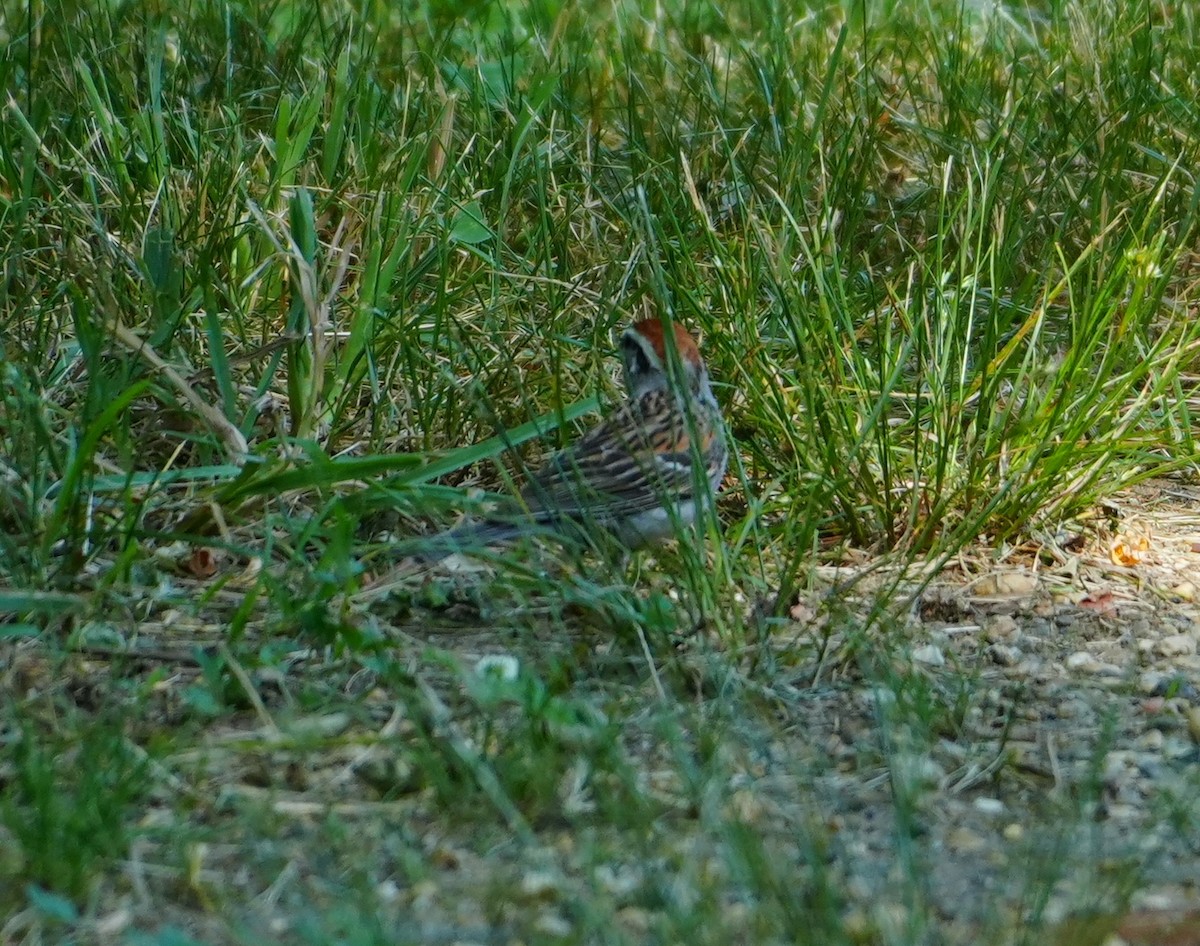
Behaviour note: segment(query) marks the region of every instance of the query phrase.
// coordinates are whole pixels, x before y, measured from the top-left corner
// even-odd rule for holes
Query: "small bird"
[[[710,386],[708,373],[695,341],[681,325],[671,321],[669,343],[662,320],[648,318],[625,329],[619,342],[628,397],[624,404],[573,444],[553,455],[520,492],[525,511],[511,516],[495,516],[482,523],[453,528],[434,538],[435,558],[463,548],[508,541],[542,528],[565,534],[598,525],[630,550],[672,537],[695,521],[698,505],[710,499],[724,476],[728,457],[721,411]],[[669,344],[678,360],[678,379],[670,368]]]

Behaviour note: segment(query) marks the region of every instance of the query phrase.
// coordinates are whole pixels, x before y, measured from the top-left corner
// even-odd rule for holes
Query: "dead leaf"
[[[1114,595],[1110,592],[1104,592],[1094,595],[1089,595],[1078,602],[1078,606],[1102,615],[1109,614],[1115,611]]]
[[[1110,558],[1114,565],[1128,567],[1137,566],[1151,547],[1151,537],[1148,529],[1136,533],[1130,532],[1124,533],[1117,537],[1110,548]]]
[[[200,546],[194,549],[185,563],[185,568],[195,577],[201,579],[209,579],[217,573],[218,567],[216,555],[211,548]]]
[[[1077,553],[1083,551],[1087,544],[1087,536],[1082,532],[1069,533],[1059,539],[1059,545],[1064,551]]]

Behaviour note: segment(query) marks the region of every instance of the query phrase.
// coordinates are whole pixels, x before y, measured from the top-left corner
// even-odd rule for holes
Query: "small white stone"
[[[1110,788],[1118,787],[1136,775],[1136,759],[1134,753],[1128,750],[1114,750],[1108,754],[1104,760],[1103,771],[1103,780],[1106,786]]]
[[[991,797],[979,797],[973,800],[973,807],[978,811],[983,814],[994,817],[1004,814],[1005,806],[1001,800]]]
[[[1166,677],[1164,673],[1154,670],[1148,670],[1140,674],[1138,678],[1137,687],[1138,691],[1145,695],[1150,695],[1156,692]]]
[[[556,911],[545,911],[538,916],[534,923],[534,929],[538,932],[550,937],[558,939],[567,939],[574,930],[570,922]]]
[[[1066,658],[1065,665],[1068,670],[1086,673],[1097,673],[1104,667],[1103,663],[1094,655],[1086,651],[1077,651]]]
[[[563,881],[562,876],[552,871],[535,869],[528,872],[521,878],[520,887],[521,893],[530,899],[543,900],[551,900],[557,897]]]
[[[128,909],[120,908],[96,920],[94,928],[96,932],[105,937],[116,937],[128,929],[133,919]]]
[[[1176,657],[1192,655],[1196,650],[1196,641],[1189,634],[1175,634],[1163,638],[1158,641],[1155,649],[1158,654],[1164,657]]]
[[[475,667],[475,674],[482,678],[490,678],[507,682],[511,682],[517,679],[519,672],[519,660],[512,655],[502,654],[495,655],[486,655],[480,658]]]
[[[400,889],[397,883],[390,878],[378,883],[375,889],[376,893],[380,900],[386,903],[394,903],[400,899]]]
[[[862,699],[869,710],[878,711],[885,711],[895,706],[897,699],[895,691],[879,687],[868,692],[864,692]]]
[[[930,666],[940,667],[945,665],[945,658],[941,649],[935,645],[931,644],[926,644],[914,650],[912,656],[915,661]]]

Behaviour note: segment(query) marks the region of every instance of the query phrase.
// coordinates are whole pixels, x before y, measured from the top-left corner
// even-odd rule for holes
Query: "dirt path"
[[[846,695],[808,702],[796,721],[807,743],[837,759],[821,809],[835,811],[848,856],[840,859],[848,883],[876,916],[882,903],[899,918],[911,915],[912,878],[897,884],[897,837],[915,836],[917,892],[967,938],[971,929],[994,926],[997,903],[1010,912],[1015,928],[1037,918],[1058,929],[1074,929],[1088,913],[1111,918],[1129,896],[1135,913],[1120,927],[1128,942],[1200,943],[1200,626],[1200,507],[1197,496],[1171,483],[1133,492],[1085,537],[1061,535],[1058,549],[1017,550],[996,566],[963,565],[939,576],[905,630],[909,642],[893,656],[894,686],[864,685],[847,704]],[[871,778],[861,750],[863,734],[890,730],[889,777]]]

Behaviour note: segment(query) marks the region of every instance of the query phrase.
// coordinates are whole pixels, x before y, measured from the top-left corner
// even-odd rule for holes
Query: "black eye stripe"
[[[652,366],[649,361],[644,350],[637,346],[631,346],[631,351],[632,355],[631,364],[636,373],[648,373],[652,370]]]

